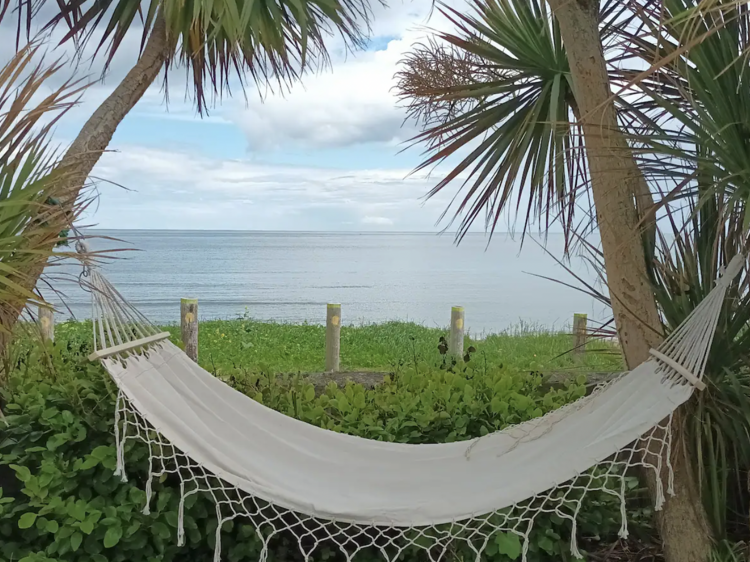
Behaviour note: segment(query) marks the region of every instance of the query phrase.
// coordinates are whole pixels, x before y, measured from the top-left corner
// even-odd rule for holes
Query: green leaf
[[[46,531],[50,533],[56,534],[59,529],[59,525],[57,521],[51,520],[46,523]]]
[[[114,454],[113,448],[109,446],[97,446],[91,453],[91,457],[102,461]]]
[[[135,487],[131,487],[128,493],[129,498],[132,503],[139,504],[145,501],[145,492]],[[190,497],[195,497],[194,495]]]
[[[73,527],[65,525],[61,527],[59,531],[56,535],[56,539],[60,540],[68,538],[72,535],[74,531]]]
[[[19,529],[27,529],[31,528],[34,524],[37,518],[37,513],[24,513],[19,519],[18,524]]]
[[[498,552],[507,556],[512,560],[515,560],[519,558],[522,552],[522,544],[519,536],[511,532],[498,532],[495,537],[495,542],[498,548]]]
[[[79,549],[83,541],[83,535],[79,532],[75,532],[70,538],[70,546],[72,551],[75,552]]]
[[[170,538],[171,534],[168,527],[164,523],[158,522],[153,523],[151,527],[153,532],[161,538],[166,540]]]
[[[108,528],[105,534],[103,543],[105,548],[112,548],[118,544],[122,536],[123,532],[120,526],[114,526]]]
[[[508,403],[498,396],[495,396],[491,401],[490,405],[491,409],[494,414],[507,414],[509,409]]]
[[[142,524],[138,521],[133,521],[128,528],[124,536],[127,538],[131,537],[134,534],[140,529],[141,525]]]
[[[550,537],[546,536],[542,536],[537,542],[537,546],[546,552],[551,555],[555,554],[555,544]]]
[[[57,408],[53,407],[45,410],[42,414],[42,419],[48,420],[54,417],[59,411]]]
[[[84,534],[89,535],[93,532],[94,528],[94,521],[90,519],[88,519],[86,521],[79,523],[79,528]]]
[[[311,402],[315,399],[315,391],[313,386],[309,386],[305,391],[305,395],[304,396],[306,400],[306,401]]]
[[[76,502],[68,505],[67,511],[68,515],[69,515],[78,521],[83,521],[86,517],[86,505],[82,502]]]
[[[80,465],[79,470],[88,470],[98,465],[101,461],[90,454],[87,459]]]
[[[169,511],[165,513],[165,518],[167,522],[167,523],[170,527],[177,528],[179,523],[178,516],[176,512],[174,511]]]
[[[59,433],[49,438],[46,444],[47,450],[53,451],[64,445],[70,441],[70,436],[66,433]]]
[[[31,473],[29,469],[24,466],[14,465],[10,465],[10,468],[14,470],[18,479],[23,482],[28,482],[31,477]]]

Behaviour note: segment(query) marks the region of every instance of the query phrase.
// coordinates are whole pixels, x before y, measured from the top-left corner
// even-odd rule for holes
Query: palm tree
[[[405,59],[405,68],[399,76],[399,89],[416,117],[423,115],[422,106],[440,104],[423,134],[414,140],[426,143],[429,157],[422,166],[437,164],[471,141],[477,145],[431,193],[442,190],[462,172],[467,171],[469,188],[456,213],[469,209],[458,233],[464,232],[482,211],[488,211],[488,223],[492,229],[514,193],[519,203],[525,194],[529,200],[526,224],[533,212],[561,219],[567,231],[573,227],[573,212],[583,187],[592,193],[607,271],[607,278],[614,318],[626,362],[632,368],[649,358],[648,351],[662,338],[658,311],[649,280],[641,221],[648,218],[652,205],[651,194],[618,122],[603,50],[618,23],[625,28],[634,17],[616,1],[600,6],[598,1],[516,0],[475,0],[471,15],[447,8],[441,10],[458,26],[459,34],[440,33],[440,42],[459,56],[464,75],[472,78],[457,85],[453,74],[446,85],[425,89],[417,97],[405,86],[414,85],[420,50]],[[678,495],[669,500],[657,518],[669,562],[703,562],[710,546],[708,527],[688,464],[676,458],[675,484]],[[445,105],[463,102],[465,112],[445,112]],[[656,481],[647,474],[652,493],[656,494]],[[422,44],[422,52],[436,52]],[[680,436],[680,424],[673,431]]]
[[[289,85],[309,69],[329,63],[324,37],[336,31],[344,38],[347,47],[360,47],[363,43],[370,16],[368,0],[262,0],[258,1],[230,0],[105,0],[89,3],[78,0],[60,0],[51,3],[59,9],[50,21],[41,23],[47,30],[63,22],[70,28],[62,41],[75,40],[81,48],[91,39],[93,29],[103,30],[97,52],[105,55],[105,71],[125,36],[140,19],[144,25],[139,59],[122,81],[90,117],[59,163],[58,169],[66,184],[59,197],[61,213],[50,219],[50,225],[61,230],[72,224],[73,212],[86,179],[110,142],[118,126],[164,68],[183,67],[190,77],[195,101],[200,114],[205,113],[207,96],[229,92],[230,80],[234,77],[244,89],[249,81],[260,85],[274,83],[281,88]],[[44,0],[32,3],[25,0],[16,0],[14,9],[9,9],[11,0],[0,2],[0,20],[14,13],[18,16],[18,30],[29,29]],[[25,278],[17,280],[28,292],[33,289],[45,266],[46,261],[40,258],[24,264]],[[0,320],[9,329],[22,311],[17,307]]]
[[[438,41],[418,45],[406,59],[399,75],[399,89],[413,117],[422,121],[423,133],[414,140],[426,145],[428,156],[421,167],[437,164],[471,142],[473,149],[431,193],[439,192],[465,172],[467,189],[455,212],[463,215],[459,237],[481,212],[487,212],[490,229],[511,199],[530,198],[525,218],[560,219],[566,230],[574,229],[573,213],[583,194],[592,193],[615,320],[627,363],[631,367],[647,358],[648,349],[661,339],[662,319],[675,319],[668,314],[668,297],[652,267],[653,252],[666,259],[663,243],[656,251],[654,229],[644,240],[638,235],[643,224],[653,224],[655,212],[650,186],[660,187],[670,180],[674,188],[657,202],[660,207],[679,197],[692,197],[696,214],[713,195],[736,227],[737,205],[748,199],[748,144],[747,31],[750,27],[745,3],[714,0],[666,0],[660,3],[630,3],[577,0],[477,0],[470,16],[443,8],[460,32],[439,34]],[[711,535],[685,449],[674,455],[677,496],[669,501],[658,520],[668,561],[706,561]],[[704,258],[703,285],[709,286],[718,268],[731,253],[717,252]],[[741,418],[732,434],[746,440],[750,418]],[[679,437],[685,429],[683,410],[673,429]],[[612,95],[612,82],[624,95]],[[705,223],[698,224],[705,237],[709,231]],[[585,160],[579,139],[586,141]],[[708,504],[724,509],[719,500]],[[693,430],[694,443],[702,443]]]

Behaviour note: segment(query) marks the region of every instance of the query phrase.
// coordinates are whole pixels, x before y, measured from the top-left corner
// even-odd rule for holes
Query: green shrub
[[[178,547],[176,538],[179,485],[165,476],[155,483],[150,515],[143,515],[148,464],[146,447],[130,441],[126,455],[129,480],[125,483],[113,475],[115,460],[113,429],[116,388],[101,367],[86,361],[91,343],[85,338],[69,338],[47,348],[22,339],[15,351],[14,366],[2,395],[7,424],[0,438],[0,553],[0,560],[87,562],[212,561],[216,520],[213,502],[200,494],[187,497],[185,515],[186,546]],[[559,390],[545,390],[540,376],[511,372],[501,366],[473,360],[453,366],[437,355],[431,362],[419,358],[403,363],[386,383],[370,392],[352,384],[342,390],[331,385],[320,397],[300,376],[273,376],[247,368],[226,377],[227,382],[266,405],[291,416],[328,429],[374,439],[411,443],[444,442],[472,438],[541,415],[583,395],[584,389],[579,383]],[[579,536],[593,540],[611,540],[620,526],[619,504],[608,494],[589,494],[579,519]],[[569,523],[560,517],[541,514],[532,535],[530,561],[569,559]],[[261,545],[251,526],[238,519],[222,526],[223,559],[233,561],[257,559]],[[499,533],[490,544],[485,558],[493,562],[506,562],[520,557],[515,536]],[[293,537],[281,536],[273,542],[269,560],[301,560]],[[316,561],[339,557],[335,549],[323,548],[315,552]],[[383,559],[381,553],[364,551],[355,559],[365,562]],[[424,552],[410,549],[401,556],[410,560],[426,560]],[[456,557],[474,556],[459,549]]]

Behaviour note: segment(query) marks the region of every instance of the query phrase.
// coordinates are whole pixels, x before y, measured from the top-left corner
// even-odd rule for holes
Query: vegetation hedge
[[[212,561],[216,525],[215,510],[210,498],[198,495],[188,496],[185,513],[186,545],[178,548],[176,538],[179,485],[165,477],[155,483],[150,515],[143,515],[147,469],[147,449],[133,442],[126,453],[129,481],[125,483],[113,475],[115,460],[113,423],[116,387],[100,366],[87,361],[91,341],[77,336],[50,345],[24,340],[15,348],[8,380],[0,394],[6,423],[0,438],[0,561],[131,562]],[[545,389],[540,376],[511,370],[500,364],[475,361],[455,365],[435,350],[434,357],[413,357],[399,361],[400,367],[381,387],[367,391],[350,383],[344,390],[331,385],[320,397],[302,377],[255,372],[249,365],[226,376],[226,381],[259,402],[293,417],[327,429],[379,440],[412,443],[447,442],[472,438],[536,417],[582,396],[585,390],[580,380],[563,389]],[[619,505],[613,495],[590,493],[577,523],[583,546],[613,540],[620,527]],[[529,561],[569,560],[569,522],[545,513],[538,520],[532,536]],[[257,559],[261,545],[252,527],[239,519],[222,526],[222,558],[231,562]],[[495,562],[520,559],[520,541],[513,535],[498,533],[490,543],[484,559]],[[273,541],[268,562],[301,560],[294,537],[280,536]],[[649,514],[647,509],[628,512],[636,532],[648,524]],[[334,560],[341,556],[336,549],[323,546],[314,553],[313,560]],[[357,555],[357,561],[382,560],[380,552],[364,551]],[[401,559],[426,560],[423,551],[405,550]],[[473,554],[458,550],[455,557],[469,559]],[[629,480],[634,493],[639,484],[635,478]]]

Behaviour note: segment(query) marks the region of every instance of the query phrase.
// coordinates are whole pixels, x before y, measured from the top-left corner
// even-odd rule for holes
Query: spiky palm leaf
[[[20,308],[27,302],[39,304],[45,302],[40,296],[24,287],[28,262],[53,256],[49,242],[60,238],[60,232],[50,227],[63,210],[56,202],[61,182],[60,174],[54,169],[57,154],[49,148],[49,136],[53,126],[77,101],[84,87],[80,82],[66,82],[35,105],[31,103],[33,98],[41,94],[46,82],[60,70],[61,63],[45,65],[43,61],[34,65],[33,60],[43,45],[37,42],[26,46],[16,53],[0,71],[0,332],[4,329],[3,318]],[[69,219],[73,219],[81,207],[77,207]]]
[[[445,164],[452,169],[427,195],[432,197],[454,182],[460,182],[458,203],[453,210],[455,219],[462,216],[458,229],[459,240],[481,214],[485,214],[485,228],[493,232],[503,212],[514,203],[516,214],[523,210],[525,232],[533,219],[541,219],[543,227],[559,220],[567,236],[574,228],[574,213],[579,192],[585,192],[588,179],[578,110],[570,79],[569,65],[556,20],[548,11],[546,0],[471,0],[469,15],[441,4],[439,9],[456,28],[456,33],[437,33],[435,39],[416,45],[402,61],[397,77],[397,90],[409,116],[421,125],[423,132],[412,139],[412,145],[424,145],[426,157],[414,172]],[[618,36],[615,32],[633,19],[625,4],[616,0],[603,2],[600,13],[602,42],[607,46]]]
[[[166,67],[185,67],[189,73],[199,111],[205,111],[208,93],[220,95],[229,90],[232,77],[244,88],[246,76],[250,75],[255,82],[263,85],[273,82],[288,84],[306,68],[327,64],[329,60],[324,38],[335,32],[341,35],[347,46],[362,46],[371,13],[367,0],[98,0],[92,3],[85,0],[55,0],[58,11],[46,25],[50,28],[63,21],[70,29],[63,40],[78,39],[81,46],[86,45],[95,35],[98,39],[97,50],[106,50],[106,68],[123,43],[125,36],[133,29],[142,26],[142,49],[157,19],[163,17],[171,47]],[[41,5],[52,1],[5,0],[5,4],[14,4],[15,10],[6,10],[4,14],[17,13],[20,30],[26,25],[30,28],[32,18]]]
[[[633,91],[640,97],[633,107],[650,125],[632,132],[631,138],[639,147],[638,159],[653,184],[664,190],[664,215],[659,255],[652,269],[652,283],[667,326],[674,327],[686,317],[710,289],[721,268],[734,254],[748,251],[750,215],[746,210],[750,197],[750,61],[747,56],[750,45],[750,15],[746,2],[715,0],[664,0],[663,6],[641,10],[642,32],[630,35],[630,54],[650,63],[662,61],[647,78],[634,83]],[[725,303],[707,366],[708,391],[697,395],[690,429],[707,511],[717,537],[747,537],[747,514],[750,504],[746,475],[750,462],[750,336],[750,279],[747,272],[735,282]]]
[[[639,157],[641,166],[653,182],[671,186],[668,200],[699,197],[699,192],[704,194],[721,193],[729,203],[721,208],[731,210],[735,201],[750,201],[750,64],[746,54],[750,48],[750,17],[745,2],[709,0],[664,0],[664,11],[645,10],[640,13],[647,22],[644,33],[627,36],[631,43],[630,54],[648,62],[663,59],[670,59],[646,79],[639,81],[634,88],[640,99],[635,105],[637,114],[648,117],[651,129],[634,131],[630,138],[642,148]],[[706,189],[705,178],[710,178],[710,191]]]
[[[432,106],[460,108],[426,123],[427,128],[412,141],[426,144],[428,156],[415,171],[432,167],[460,154],[463,149],[471,150],[428,194],[433,196],[457,179],[467,191],[455,210],[456,216],[466,213],[459,224],[459,236],[463,236],[477,217],[484,212],[488,229],[494,230],[503,212],[515,198],[516,209],[524,206],[528,221],[535,216],[544,216],[550,223],[556,210],[563,211],[565,223],[572,217],[571,186],[578,184],[584,168],[582,161],[574,156],[580,149],[580,138],[571,120],[576,110],[567,61],[556,22],[549,15],[544,0],[472,0],[470,15],[441,4],[439,9],[456,27],[457,33],[438,33],[438,40],[450,47],[442,53],[461,63],[462,74],[455,83],[424,83],[424,62],[430,52],[437,56],[442,48],[438,42],[418,48],[404,59],[398,75],[398,90],[412,117],[423,118]]]
[[[744,529],[749,502],[745,473],[750,463],[750,334],[750,274],[746,270],[731,286],[723,306],[706,368],[706,378],[710,389],[696,394],[689,428],[708,514],[717,537],[726,537]],[[712,193],[710,186],[705,192],[701,189],[702,201],[693,200],[688,208],[677,211],[667,208],[668,231],[662,231],[657,259],[651,269],[652,283],[667,329],[673,329],[685,319],[712,288],[722,269],[734,255],[748,250],[748,237],[743,228],[745,209],[744,202],[727,203],[720,194]]]

